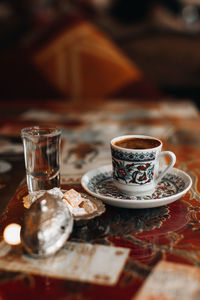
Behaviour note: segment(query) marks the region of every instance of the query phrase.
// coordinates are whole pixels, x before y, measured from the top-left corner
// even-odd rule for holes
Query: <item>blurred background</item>
[[[162,97],[189,98],[194,100],[197,104],[200,97],[200,0],[102,0],[0,0],[0,101],[22,99],[63,99],[70,101],[83,101],[94,98],[119,97],[153,98],[158,99]]]

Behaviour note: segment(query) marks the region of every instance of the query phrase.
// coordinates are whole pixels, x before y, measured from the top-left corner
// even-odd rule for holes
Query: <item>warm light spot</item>
[[[21,243],[20,235],[21,227],[19,224],[13,223],[11,224],[10,224],[4,229],[3,236],[6,243],[12,245],[17,245]]]

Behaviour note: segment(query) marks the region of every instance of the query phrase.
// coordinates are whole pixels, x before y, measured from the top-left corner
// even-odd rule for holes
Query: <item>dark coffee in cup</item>
[[[130,138],[125,138],[114,142],[114,146],[115,145],[122,148],[129,149],[149,149],[157,147],[160,145],[160,141],[155,139],[145,138],[138,138],[128,137]]]

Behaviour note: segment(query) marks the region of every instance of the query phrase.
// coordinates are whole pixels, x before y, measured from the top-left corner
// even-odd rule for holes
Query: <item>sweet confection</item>
[[[71,189],[67,191],[62,191],[58,188],[54,188],[50,190],[48,190],[48,194],[53,196],[57,199],[59,200],[63,200],[64,203],[69,210],[73,217],[85,216],[89,214],[91,214],[97,211],[97,205],[89,199],[84,197],[79,193],[73,189]],[[30,194],[24,197],[23,199],[23,203],[25,208],[29,209],[34,202],[38,199],[45,195],[46,191],[42,190]]]
[[[69,209],[72,214],[73,215],[75,216],[89,214],[87,213],[92,213],[97,210],[97,206],[88,199],[82,197],[80,193],[76,192],[74,189],[70,189],[70,190],[64,193],[63,199],[67,201],[65,202]]]

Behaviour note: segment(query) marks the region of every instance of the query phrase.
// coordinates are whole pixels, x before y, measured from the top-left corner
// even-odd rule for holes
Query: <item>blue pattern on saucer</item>
[[[112,171],[108,172],[106,172],[100,173],[94,176],[89,180],[88,184],[88,188],[91,192],[108,197],[112,197],[117,199],[136,200],[145,200],[160,199],[162,198],[171,196],[183,191],[184,191],[185,186],[185,182],[184,181],[181,177],[173,175],[174,174],[167,174],[157,186],[157,187],[154,193],[150,196],[149,195],[145,196],[133,196],[123,193],[117,189],[113,182]]]

